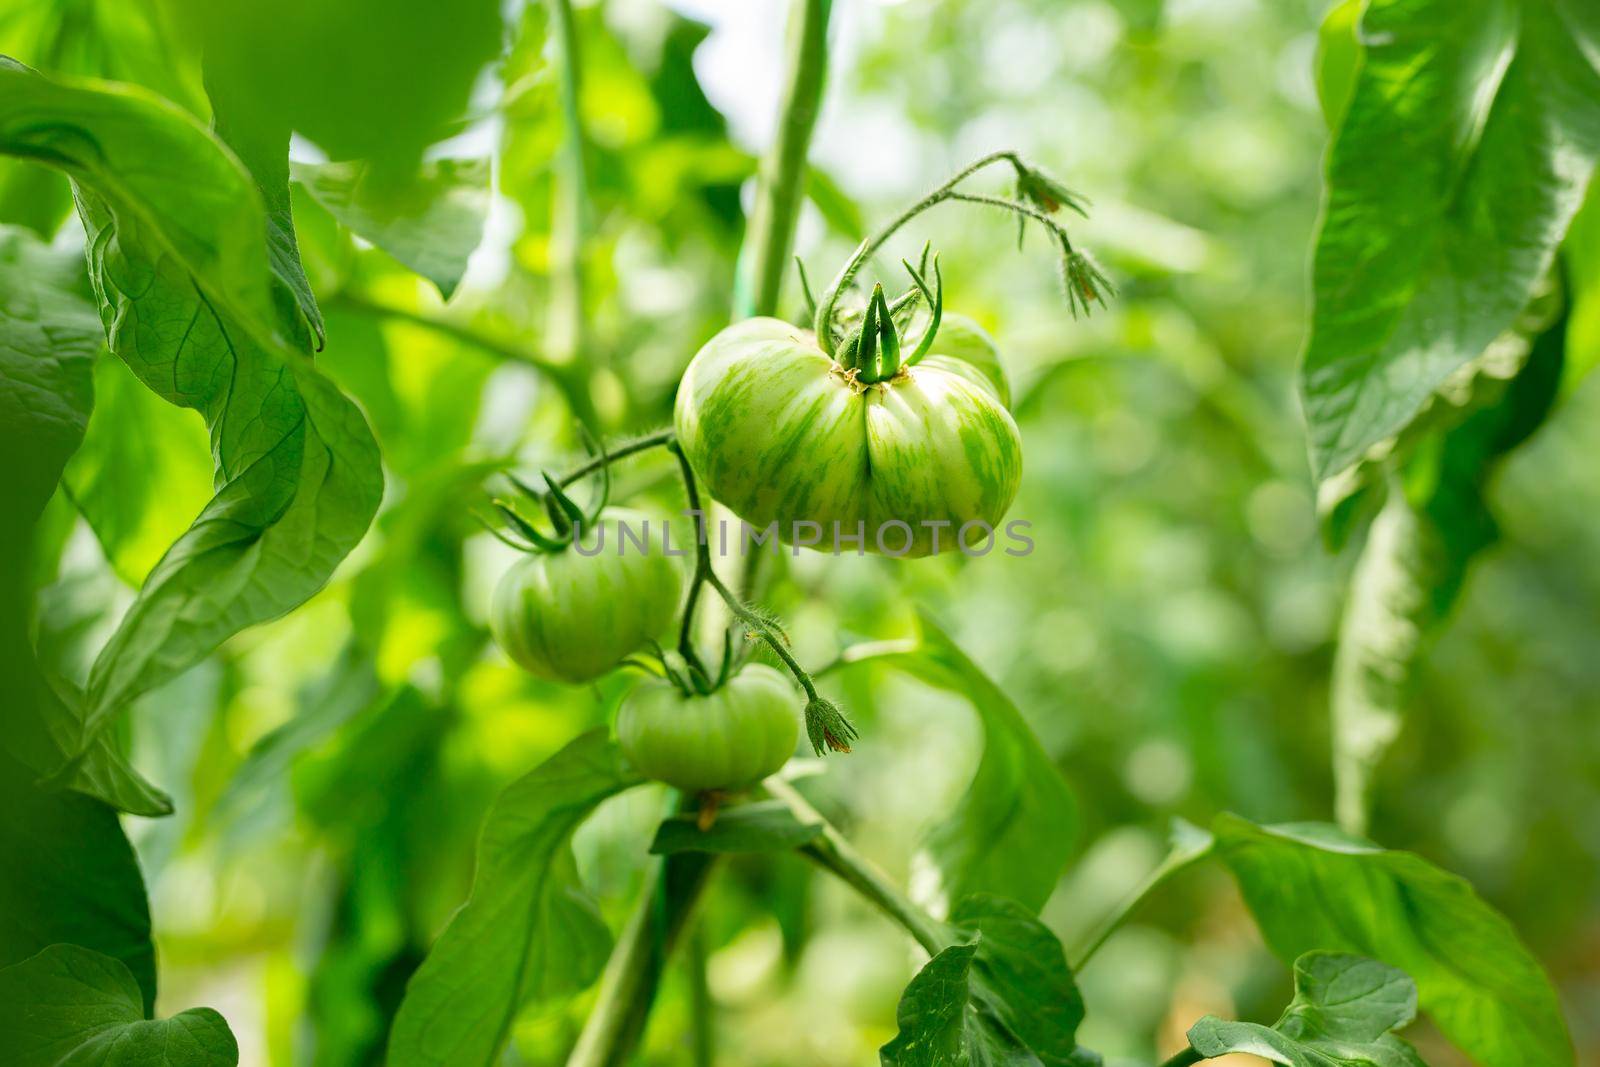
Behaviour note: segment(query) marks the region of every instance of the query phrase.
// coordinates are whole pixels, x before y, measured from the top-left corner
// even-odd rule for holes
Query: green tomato
[[[934,365],[967,377],[975,383],[990,388],[1004,406],[1009,409],[1011,401],[1008,379],[1001,363],[997,346],[992,336],[973,320],[958,313],[945,312],[931,350],[918,366]],[[972,375],[973,369],[980,373]]]
[[[854,551],[856,531],[865,529],[862,549],[893,555],[920,556],[956,548],[959,529],[970,522],[997,529],[1018,490],[1022,460],[1020,435],[1002,399],[1003,382],[935,341],[930,355],[888,380],[870,385],[857,381],[817,346],[813,334],[776,319],[755,317],[722,330],[694,356],[680,383],[675,406],[675,431],[686,456],[714,496],[757,529],[776,522],[783,541],[810,541],[820,526],[820,548],[832,550],[837,530],[842,550]],[[968,353],[987,336],[957,328],[957,353]]]
[[[557,552],[529,554],[512,566],[501,578],[493,594],[489,622],[495,640],[516,663],[537,677],[571,683],[587,682],[608,673],[624,658],[667,630],[677,612],[683,576],[677,556],[666,555],[666,520],[633,511],[613,509],[605,511],[595,529],[585,532],[581,542]],[[639,539],[649,538],[648,550],[622,536],[623,525]]]
[[[624,755],[645,776],[687,792],[740,789],[754,784],[779,769],[793,755],[800,733],[795,694],[785,677],[769,666],[754,663],[743,668],[723,686],[707,695],[686,696],[666,681],[649,681],[630,693],[618,711],[615,733]]]

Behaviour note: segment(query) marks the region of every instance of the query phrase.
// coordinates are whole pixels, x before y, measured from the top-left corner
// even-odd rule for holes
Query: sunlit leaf
[[[393,1067],[493,1065],[518,1011],[525,1003],[581,989],[597,977],[611,943],[608,929],[579,883],[570,843],[572,834],[603,800],[638,782],[604,728],[582,735],[503,792],[485,818],[471,896],[439,938],[408,985],[389,1040],[388,1061]]]
[[[1373,519],[1352,576],[1336,651],[1330,695],[1339,821],[1350,830],[1364,831],[1376,768],[1402,728],[1405,711],[1430,644],[1458,598],[1472,561],[1499,537],[1487,497],[1490,481],[1506,456],[1533,433],[1551,413],[1562,380],[1567,319],[1559,314],[1534,340],[1512,336],[1501,339],[1509,371],[1490,366],[1501,354],[1495,351],[1468,366],[1483,368],[1464,383],[1456,406],[1437,398],[1435,406],[1448,406],[1456,421],[1406,442],[1411,455],[1402,473],[1390,477],[1382,509]]]
[[[798,820],[788,804],[776,801],[760,801],[733,806],[719,812],[712,826],[702,831],[694,814],[677,815],[664,820],[658,828],[649,850],[656,854],[671,854],[684,851],[722,853],[782,852],[796,849],[815,839],[823,831],[820,823],[806,823]]]
[[[954,812],[932,829],[926,843],[927,853],[940,877],[939,893],[948,901],[976,893],[1001,893],[1037,911],[1052,892],[1076,841],[1076,804],[1069,787],[1011,699],[970,660],[926,614],[920,618],[921,639],[914,649],[873,658],[902,670],[924,682],[968,698],[979,716],[985,746],[974,779]]]
[[[481,241],[490,198],[490,167],[487,159],[448,159],[428,162],[413,180],[390,184],[374,181],[370,167],[359,163],[293,164],[293,179],[348,229],[380,248],[433,283],[448,301],[465,274],[471,254]]]
[[[57,944],[27,960],[0,970],[0,1056],[9,1067],[235,1067],[239,1057],[237,1044],[223,1017],[209,1008],[190,1009],[165,1020],[148,1020],[140,1002],[139,989],[127,967],[117,960],[74,944]]]
[[[70,792],[48,792],[33,785],[34,773],[0,755],[0,802],[6,813],[0,825],[0,919],[0,967],[16,964],[60,941],[81,945],[120,960],[135,987],[134,1002],[140,1017],[154,1004],[157,986],[154,949],[144,883],[132,849],[113,810],[97,800]]]
[[[1417,986],[1401,971],[1363,957],[1314,951],[1295,960],[1295,997],[1280,1019],[1270,1027],[1252,1023],[1224,1021],[1212,1016],[1204,1017],[1187,1031],[1191,1046],[1207,1058],[1245,1052],[1290,1067],[1424,1067],[1414,1048],[1392,1033],[1414,1021],[1417,1007]]]
[[[1574,1063],[1573,1049],[1552,983],[1504,917],[1482,900],[1467,882],[1410,853],[1383,849],[1319,823],[1260,827],[1236,816],[1222,815],[1213,824],[1218,854],[1232,871],[1269,945],[1286,962],[1316,949],[1357,953],[1400,969],[1416,982],[1422,1006],[1440,1030],[1483,1067],[1557,1067]]]
[[[11,65],[0,67],[0,152],[47,160],[72,176],[88,238],[90,274],[110,327],[110,346],[146,384],[169,401],[201,411],[211,427],[218,493],[156,568],[100,656],[90,677],[84,746],[135,696],[173,676],[242,628],[281,614],[316,592],[367,528],[382,492],[376,449],[359,411],[277,336],[263,212],[252,181],[206,131],[171,107],[130,89],[61,85]]]
[[[111,566],[125,583],[137,589],[171,546],[182,535],[212,496],[212,468],[208,436],[203,421],[191,411],[175,407],[145,387],[119,359],[101,358],[95,365],[95,410],[83,442],[62,476],[72,501],[93,530]]]
[[[1366,49],[1328,161],[1326,204],[1314,258],[1314,311],[1302,382],[1315,474],[1333,476],[1407,423],[1448,375],[1478,355],[1526,306],[1580,203],[1600,151],[1600,17],[1593,6],[1562,0],[1376,0],[1366,6],[1359,29]]]
[[[880,1051],[885,1067],[975,1067],[992,1064],[1036,1065],[1043,1067],[1098,1064],[1100,1057],[1077,1046],[1076,1031],[1084,1016],[1084,1006],[1058,940],[1025,907],[1001,897],[979,895],[962,900],[949,919],[971,938],[937,953],[910,982],[897,1009],[898,1035]]]

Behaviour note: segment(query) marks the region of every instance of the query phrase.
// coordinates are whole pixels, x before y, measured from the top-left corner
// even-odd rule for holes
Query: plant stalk
[[[827,64],[827,29],[833,0],[794,0],[789,27],[788,78],[780,106],[778,134],[763,160],[758,193],[742,255],[735,299],[735,319],[776,314],[784,275],[788,267],[796,223],[805,188],[808,150],[821,104]]]
[[[914,218],[950,197],[955,187],[982,169],[999,162],[1008,162],[1019,172],[1024,165],[1019,155],[1012,151],[998,151],[982,157],[962,169],[928,194],[908,207],[888,223],[864,240],[825,292],[817,309],[814,325],[818,342],[829,355],[833,354],[834,342],[831,336],[833,314],[839,295],[847,289],[863,265],[896,233]]]
[[[637,903],[615,945],[602,976],[597,999],[565,1067],[624,1067],[641,1037],[664,968],[689,921],[714,869],[716,857],[709,854],[684,852],[665,858]]]
[[[1163,1062],[1162,1067],[1185,1067],[1202,1061],[1206,1058],[1192,1047],[1187,1047]]]
[[[715,1006],[712,1000],[707,977],[709,942],[704,920],[696,920],[690,935],[686,965],[689,983],[691,1056],[694,1067],[715,1067]]]
[[[585,143],[580,106],[582,77],[581,54],[571,0],[549,0],[554,32],[553,39],[559,73],[559,94],[565,134],[557,164],[553,191],[551,247],[553,266],[547,345],[550,361],[558,365],[573,364],[585,347],[584,256],[589,234],[589,206],[585,159]]]
[[[877,866],[865,857],[791,785],[773,777],[765,783],[766,791],[786,804],[801,822],[820,825],[824,828],[818,839],[800,849],[804,855],[848,884],[906,930],[931,956],[957,942],[952,933],[906,897]]]

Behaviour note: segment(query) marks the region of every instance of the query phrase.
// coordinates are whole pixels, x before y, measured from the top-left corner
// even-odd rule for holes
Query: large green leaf
[[[1457,405],[1438,397],[1433,406],[1451,409],[1443,415],[1428,414],[1429,423],[1453,415],[1456,424],[1427,430],[1405,444],[1410,454],[1402,473],[1390,477],[1382,510],[1375,516],[1353,574],[1335,656],[1331,693],[1337,808],[1340,824],[1353,832],[1364,832],[1376,768],[1400,731],[1410,694],[1431,642],[1458,597],[1473,560],[1499,536],[1487,499],[1489,485],[1502,460],[1542,425],[1552,410],[1563,378],[1568,319],[1559,313],[1532,341],[1512,332],[1466,369]]]
[[[925,615],[920,618],[921,637],[915,648],[871,655],[871,660],[894,666],[929,684],[967,697],[979,716],[984,742],[983,753],[971,785],[954,812],[932,829],[925,847],[939,878],[938,893],[948,902],[976,893],[1000,893],[1037,911],[1053,891],[1076,840],[1076,805],[1070,789],[1012,700],[966,656],[937,624]]]
[[[192,411],[175,407],[145,387],[119,359],[102,357],[95,366],[95,410],[83,442],[64,471],[62,481],[72,501],[92,529],[115,573],[136,589],[204,507],[212,493],[212,468],[208,437],[203,421]]]
[[[1386,850],[1318,823],[1264,827],[1224,814],[1213,825],[1219,855],[1229,866],[1270,947],[1286,962],[1315,949],[1358,953],[1401,969],[1416,981],[1422,1007],[1441,1030],[1483,1067],[1557,1067],[1574,1063],[1574,1054],[1553,985],[1504,917],[1482,900],[1467,882],[1410,853]]]
[[[1563,249],[1570,305],[1567,345],[1567,365],[1563,380],[1563,391],[1571,391],[1600,361],[1600,180],[1592,180],[1585,204],[1573,221]]]
[[[486,816],[470,898],[452,919],[408,985],[391,1033],[388,1062],[393,1067],[493,1065],[517,1013],[525,1003],[572,992],[589,984],[598,975],[609,951],[610,933],[579,880],[570,843],[572,835],[601,801],[639,782],[603,728],[582,735],[504,791]]]
[[[1314,257],[1314,309],[1302,380],[1315,474],[1322,479],[1338,473],[1409,422],[1448,375],[1480,354],[1529,302],[1583,196],[1600,150],[1600,9],[1579,0],[1371,0],[1361,18],[1363,56],[1328,159],[1326,202]]]
[[[293,164],[293,177],[322,206],[352,232],[380,248],[433,283],[446,300],[450,299],[465,273],[471,254],[481,241],[490,199],[490,167],[487,159],[443,160],[425,163],[416,177],[402,183],[375,181],[371,167],[361,163]]]
[[[234,1067],[238,1062],[238,1046],[223,1017],[209,1008],[190,1009],[166,1020],[148,1020],[140,1004],[139,987],[123,963],[77,945],[57,944],[27,960],[0,970],[0,1060],[10,1067]]]
[[[0,967],[15,964],[60,941],[85,946],[121,961],[136,979],[146,1011],[156,997],[156,969],[145,886],[135,856],[115,813],[103,803],[72,792],[48,792],[33,784],[33,773],[0,755],[0,863]]]
[[[779,801],[758,801],[738,805],[720,812],[711,827],[701,829],[696,815],[686,814],[669,817],[660,824],[650,847],[650,853],[668,855],[682,852],[731,853],[782,852],[800,848],[816,839],[823,832],[823,823],[801,821],[789,805]]]
[[[28,565],[34,523],[68,460],[83,438],[93,398],[91,368],[103,339],[77,256],[54,251],[23,231],[0,227],[0,454],[21,459],[9,467],[5,499],[0,502],[0,549],[7,559],[0,596],[0,658],[12,704],[1,744],[36,777],[58,768],[68,753],[76,751],[84,709],[81,695],[67,683],[50,684],[37,667],[28,633],[33,593]],[[149,816],[171,811],[167,798],[135,773],[107,737],[96,740],[69,782],[72,787],[121,809]]]
[[[214,133],[236,154],[256,183],[265,211],[267,245],[271,267],[310,330],[319,349],[327,335],[323,318],[301,261],[293,223],[289,179],[290,124],[267,103],[274,96],[262,93],[249,75],[251,55],[259,50],[259,41],[247,42],[215,24],[219,16],[226,18],[222,5],[196,5],[194,10],[213,16],[206,30],[205,86],[212,104]]]
[[[365,531],[381,497],[381,472],[375,446],[360,412],[277,334],[263,210],[252,180],[208,132],[174,108],[131,88],[59,84],[12,65],[0,66],[0,152],[47,161],[72,177],[88,240],[89,267],[113,350],[153,390],[172,403],[200,411],[211,430],[217,492],[202,514],[159,563],[99,657],[90,676],[82,749],[136,695],[176,675],[242,628],[285,613],[317,591]]]
[[[81,267],[75,256],[53,250],[23,230],[0,226],[0,454],[7,456],[7,520],[32,522],[46,504],[64,465],[83,439],[93,402],[92,364],[103,343],[101,328],[81,283]]]
[[[881,1062],[889,1067],[962,1067],[994,1064],[1047,1066],[1098,1064],[1098,1057],[1077,1046],[1076,1032],[1084,1017],[1084,1005],[1058,940],[1027,908],[1004,898],[979,894],[961,901],[949,920],[969,938],[936,954],[910,982],[897,1009],[898,1035],[881,1050]]]
[[[1417,986],[1402,971],[1360,956],[1312,951],[1295,960],[1295,997],[1280,1019],[1271,1027],[1204,1016],[1187,1032],[1191,1046],[1207,1059],[1242,1052],[1291,1067],[1424,1067],[1413,1047],[1391,1033],[1413,1022],[1417,1008]]]

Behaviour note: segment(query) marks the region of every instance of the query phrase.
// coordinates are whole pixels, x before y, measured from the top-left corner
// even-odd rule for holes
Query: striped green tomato
[[[988,386],[996,394],[1001,403],[1009,409],[1011,401],[1008,379],[1001,363],[997,346],[993,338],[976,321],[958,313],[944,312],[932,349],[918,366],[933,365],[967,377],[976,384]],[[976,377],[971,374],[973,370],[980,372]]]
[[[809,543],[820,529],[820,548],[832,549],[837,531],[843,548],[854,551],[857,530],[866,530],[860,548],[892,555],[920,556],[957,547],[957,532],[969,522],[997,528],[1012,501],[1021,478],[1021,438],[1004,402],[1004,377],[994,374],[993,345],[976,327],[951,331],[956,344],[948,353],[937,334],[930,354],[881,383],[864,384],[821,350],[812,333],[772,318],[754,318],[723,329],[696,354],[680,382],[675,409],[675,432],[685,454],[714,497],[761,530],[776,522],[781,539]],[[975,350],[989,368],[969,362]],[[970,540],[984,540],[981,527]]]
[[[769,666],[751,663],[710,694],[686,696],[666,681],[648,681],[630,693],[618,711],[615,732],[624,755],[643,775],[687,792],[742,789],[777,771],[794,753],[800,732],[795,693],[784,676]]]
[[[535,676],[551,680],[580,684],[599,677],[668,629],[678,608],[683,575],[678,557],[666,554],[666,520],[623,509],[608,509],[594,530],[585,531],[580,541],[554,553],[529,553],[501,576],[492,599],[489,620],[494,639],[514,661]],[[624,527],[635,539],[625,538]]]

